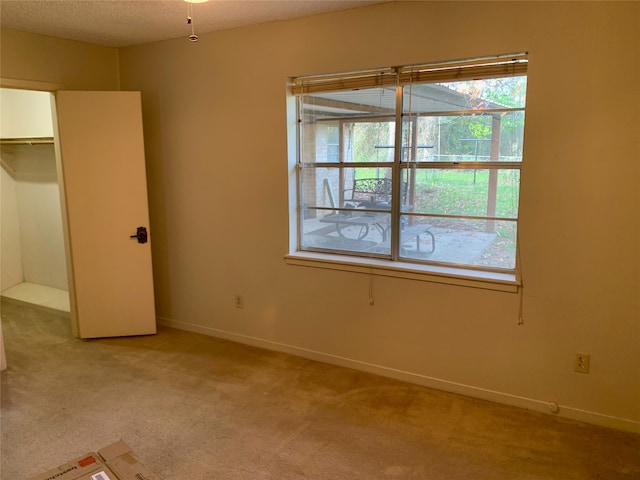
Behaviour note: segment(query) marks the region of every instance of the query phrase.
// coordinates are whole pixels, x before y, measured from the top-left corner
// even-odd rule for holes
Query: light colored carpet
[[[163,328],[156,336],[82,341],[71,337],[68,319],[61,315],[3,301],[2,316],[9,369],[2,373],[2,480],[20,480],[123,438],[143,462],[163,480],[412,479],[431,480],[640,479],[640,436],[602,428],[432,390],[418,386],[196,334]]]

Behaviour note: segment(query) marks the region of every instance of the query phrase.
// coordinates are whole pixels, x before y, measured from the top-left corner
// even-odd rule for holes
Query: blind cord
[[[517,325],[524,325],[523,306],[523,295],[524,283],[522,275],[521,255],[520,248],[520,238],[517,234],[516,241],[516,278],[520,280],[520,284],[518,287],[519,302],[518,309],[518,318]]]
[[[375,304],[374,293],[374,275],[370,272],[369,279],[369,305],[373,306]]]

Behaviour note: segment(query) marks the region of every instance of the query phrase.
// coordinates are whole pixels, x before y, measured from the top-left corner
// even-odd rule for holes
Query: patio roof
[[[395,87],[383,87],[375,89],[352,90],[347,97],[344,92],[335,92],[310,94],[305,96],[305,113],[311,113],[316,115],[316,120],[324,118],[331,119],[364,115],[395,115]],[[466,110],[472,110],[481,105],[483,109],[500,109],[506,106],[480,98],[474,98],[467,94],[461,93],[441,84],[416,84],[411,86],[411,111],[424,113]]]

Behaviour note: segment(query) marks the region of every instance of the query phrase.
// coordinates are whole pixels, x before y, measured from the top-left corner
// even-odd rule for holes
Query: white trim
[[[548,414],[552,413],[560,417],[592,424],[636,433],[640,433],[640,421],[618,417],[556,404],[553,400],[549,401],[534,399],[436,378],[330,354],[291,345],[205,326],[170,319],[162,317],[157,317],[158,323],[163,326],[206,335],[273,351],[283,352],[316,361],[366,372],[406,382],[453,393]]]
[[[0,88],[7,88],[27,90],[44,91],[53,92],[64,89],[64,85],[52,83],[28,80],[5,78],[0,76]]]
[[[371,258],[363,258],[307,252],[295,252],[284,256],[286,264],[346,271],[371,275],[375,275],[446,284],[500,291],[511,293],[517,293],[521,284],[516,274],[491,272],[486,271],[430,265],[394,262]]]

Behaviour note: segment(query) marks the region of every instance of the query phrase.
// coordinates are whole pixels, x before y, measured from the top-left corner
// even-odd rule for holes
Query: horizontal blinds
[[[458,81],[517,76],[527,75],[527,58],[522,56],[511,58],[488,59],[472,62],[462,62],[447,64],[441,64],[400,67],[399,72],[399,84],[420,83],[429,83]]]
[[[527,65],[526,53],[520,53],[472,60],[417,65],[331,75],[297,77],[292,79],[292,94],[298,95],[336,91],[355,90],[369,88],[395,86],[397,81],[401,84],[418,83],[429,83],[468,80],[483,78],[515,76],[526,75]]]
[[[293,79],[292,93],[296,95],[344,90],[353,90],[396,85],[396,73],[394,69],[389,68],[379,70],[356,72],[338,75],[330,75],[310,77],[300,77]]]

